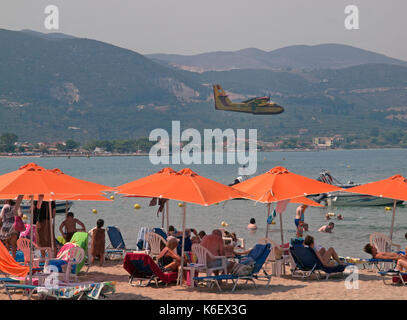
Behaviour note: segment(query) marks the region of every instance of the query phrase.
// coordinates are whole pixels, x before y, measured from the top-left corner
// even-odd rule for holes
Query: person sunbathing
[[[326,249],[322,247],[317,249],[316,247],[315,249],[314,239],[311,235],[307,235],[304,241],[304,245],[308,246],[314,250],[317,256],[323,265],[329,267],[336,266],[336,265],[331,259],[335,260],[338,264],[342,265],[344,264],[339,258],[339,257],[334,248],[331,247],[326,250]]]
[[[181,258],[174,251],[175,248],[177,248],[179,240],[173,236],[168,236],[167,239],[167,243],[166,247],[162,250],[157,258],[158,264],[160,268],[164,271],[178,271],[178,267],[180,266],[181,262]]]
[[[364,250],[366,253],[371,254],[373,259],[381,259],[396,260],[397,262],[396,269],[393,270],[398,271],[407,270],[407,258],[405,254],[398,253],[394,252],[380,252],[373,244],[372,246],[370,243],[365,245]]]

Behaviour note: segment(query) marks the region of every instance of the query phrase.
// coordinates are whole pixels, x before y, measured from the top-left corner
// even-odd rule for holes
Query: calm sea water
[[[352,150],[309,152],[282,152],[258,153],[258,161],[257,174],[263,173],[276,166],[283,166],[293,172],[312,178],[317,178],[321,169],[326,169],[341,182],[353,181],[362,183],[383,179],[395,174],[407,175],[407,149],[385,149],[383,150]],[[326,247],[334,247],[340,255],[359,257],[367,257],[362,248],[369,240],[369,235],[373,232],[389,233],[391,218],[391,211],[387,211],[382,207],[345,207],[328,209],[311,207],[306,210],[306,221],[310,227],[308,234],[314,235],[317,244]],[[116,186],[156,172],[164,166],[153,166],[147,157],[111,157],[77,158],[0,158],[0,174],[8,173],[29,162],[34,162],[47,168],[58,168],[70,175],[83,179],[112,186]],[[112,202],[75,202],[71,210],[75,216],[84,222],[87,229],[95,227],[97,218],[105,219],[105,226],[114,225],[119,226],[123,234],[127,247],[136,248],[138,232],[141,227],[161,227],[161,217],[156,215],[157,207],[148,207],[150,199],[136,198],[117,198]],[[266,205],[260,204],[255,205],[253,201],[229,201],[223,204],[206,207],[187,204],[187,226],[208,232],[215,228],[220,228],[222,220],[229,224],[227,229],[246,239],[247,247],[253,246],[261,238],[265,236],[266,224]],[[225,184],[231,183],[237,175],[238,165],[193,165],[188,166],[201,175]],[[393,239],[404,248],[407,244],[404,235],[407,231],[407,208],[400,205],[397,209]],[[283,223],[285,240],[295,237],[294,215],[297,205],[290,203],[283,215]],[[317,233],[318,228],[326,223],[324,216],[327,211],[341,214],[346,218],[342,221],[333,220],[336,225],[333,234]],[[180,230],[182,221],[182,213],[177,201],[170,201],[170,223]],[[280,242],[279,221],[271,227],[270,237],[275,241]],[[258,230],[252,233],[245,229],[251,217],[256,219]],[[58,216],[56,220],[56,234],[62,221],[64,216]],[[138,202],[142,208],[136,211],[133,206]],[[181,169],[185,166],[173,165],[174,170]],[[98,213],[93,215],[92,209],[96,209]]]

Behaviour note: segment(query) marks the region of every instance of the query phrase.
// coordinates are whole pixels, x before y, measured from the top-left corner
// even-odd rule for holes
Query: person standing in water
[[[303,233],[303,231],[308,231],[308,225],[304,222],[305,216],[304,218],[305,212],[308,206],[309,205],[303,204],[296,208],[296,216],[294,221],[296,226],[297,233],[297,237],[302,237]]]

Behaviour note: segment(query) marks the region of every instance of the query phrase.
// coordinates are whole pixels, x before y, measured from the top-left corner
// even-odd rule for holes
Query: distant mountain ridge
[[[385,63],[378,63],[383,57],[359,49],[330,46],[307,48],[296,46],[275,52],[273,58],[282,65],[286,65],[282,59],[297,60],[298,65],[311,65],[321,57],[320,65],[329,66],[323,69],[297,70],[296,66],[272,69],[260,67],[270,62],[269,53],[255,48],[244,49],[234,53],[234,64],[251,65],[251,69],[237,69],[225,71],[190,72],[172,67],[166,62],[158,63],[136,52],[99,41],[55,33],[45,34],[33,31],[12,31],[0,29],[0,106],[1,132],[12,132],[17,134],[21,141],[62,141],[68,139],[80,141],[138,138],[142,136],[148,136],[152,129],[161,128],[171,132],[171,120],[180,120],[182,129],[193,128],[201,131],[210,128],[257,128],[259,139],[266,140],[285,135],[296,135],[299,131],[308,136],[342,134],[366,133],[375,128],[385,131],[391,129],[407,129],[407,66],[402,67],[386,56]],[[230,94],[233,101],[261,95],[268,95],[285,108],[284,113],[274,116],[262,116],[214,110],[211,84],[219,83]],[[339,69],[346,63],[372,62]],[[232,62],[224,52],[220,65]],[[308,50],[321,52],[314,56]],[[218,53],[212,53],[215,60]],[[341,49],[349,53],[341,53]]]
[[[268,52],[255,48],[249,48],[236,51],[222,51],[203,53],[195,55],[155,54],[148,54],[147,57],[185,69],[189,68],[194,71],[208,71],[240,69],[335,69],[351,67],[356,65],[376,63],[381,64],[391,64],[407,66],[407,62],[370,51],[361,49],[347,45],[339,44],[322,44],[318,45],[297,45],[285,47]]]

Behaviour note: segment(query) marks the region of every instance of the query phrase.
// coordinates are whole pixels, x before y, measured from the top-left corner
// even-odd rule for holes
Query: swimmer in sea
[[[251,217],[250,222],[247,227],[249,230],[255,230],[257,229],[256,222],[254,218],[252,218]]]

